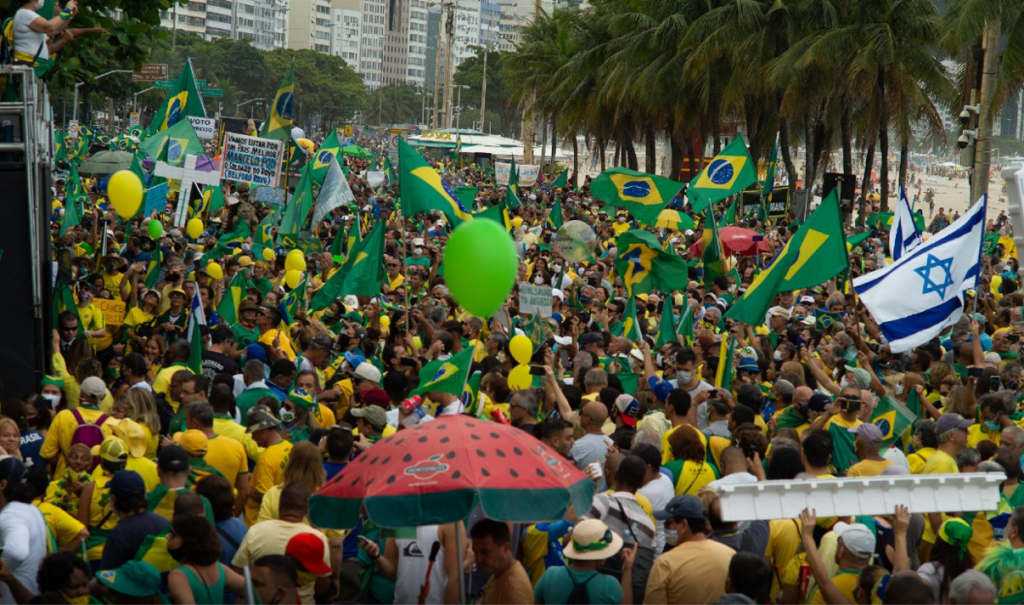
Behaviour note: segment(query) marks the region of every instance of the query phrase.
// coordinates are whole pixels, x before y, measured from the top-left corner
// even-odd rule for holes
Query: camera
[[[957,144],[960,149],[965,149],[969,145],[970,141],[969,137],[965,134],[961,134],[957,141]]]

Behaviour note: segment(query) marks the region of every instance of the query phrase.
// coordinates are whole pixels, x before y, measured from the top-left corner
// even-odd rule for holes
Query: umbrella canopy
[[[347,145],[342,148],[342,155],[354,157],[361,159],[372,159],[374,156],[372,152],[362,147],[355,145]]]
[[[658,216],[655,227],[659,228],[674,229],[680,230],[693,229],[697,226],[695,220],[691,217],[677,210],[665,209]]]
[[[373,523],[386,527],[404,527],[455,522],[468,516],[478,501],[488,518],[513,522],[542,522],[562,519],[571,501],[577,511],[589,511],[595,484],[562,456],[522,430],[458,414],[444,417],[401,431],[378,442],[351,463],[310,499],[309,518],[315,526],[327,528],[350,528],[356,526],[362,506]]]
[[[134,155],[131,152],[119,150],[103,150],[92,155],[79,166],[78,170],[79,174],[86,175],[107,175],[122,170],[127,170],[131,168]]]
[[[734,255],[747,256],[771,252],[771,247],[762,235],[752,230],[733,226],[718,228],[719,239],[720,239],[725,255]],[[691,255],[701,255],[701,242],[699,241],[691,246],[690,251]]]

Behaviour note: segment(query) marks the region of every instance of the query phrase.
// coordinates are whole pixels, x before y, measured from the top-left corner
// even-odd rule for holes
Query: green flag
[[[187,61],[174,85],[169,91],[163,102],[156,111],[150,124],[149,130],[154,133],[166,130],[180,123],[189,123],[187,116],[206,117],[206,114],[193,72],[191,62]],[[157,154],[151,154],[154,158]]]
[[[310,164],[306,164],[302,171],[300,180],[296,187],[294,195],[285,207],[279,228],[277,241],[281,244],[286,236],[293,236],[297,242],[300,232],[304,230],[305,223],[314,205],[312,168]]]
[[[622,336],[633,342],[638,342],[642,340],[642,334],[636,308],[636,300],[635,296],[630,296],[623,312],[623,317],[621,322],[622,328]]]
[[[671,295],[666,295],[657,333],[656,342],[656,347],[662,347],[668,343],[676,341],[676,321],[673,308]]]
[[[202,327],[206,327],[206,321],[205,319],[198,289],[196,289],[193,295],[193,299],[189,313],[187,332],[187,337],[191,346],[190,355],[188,363],[189,368],[193,373],[198,375],[202,373],[202,362],[203,344]]]
[[[271,213],[264,218],[257,227],[252,248],[258,259],[262,257],[264,249],[273,249],[274,245],[273,230],[275,223],[275,216]]]
[[[843,321],[842,314],[823,311],[819,309],[815,311],[815,329],[819,331],[825,331],[835,324],[843,325]]]
[[[831,464],[835,471],[837,477],[859,461],[855,452],[854,441],[855,437],[854,433],[849,432],[848,428],[833,422],[828,426],[828,431],[833,440],[833,451]]]
[[[762,192],[759,200],[758,213],[758,218],[763,224],[769,220],[769,211],[773,193],[779,143],[779,136],[778,133],[768,160],[766,167],[765,178],[762,183]]]
[[[410,395],[421,395],[431,392],[443,392],[461,397],[472,365],[474,348],[470,347],[446,360],[438,360],[425,364],[419,374],[420,386],[411,392]]]
[[[684,346],[692,346],[695,340],[694,329],[694,319],[692,309],[688,297],[684,297],[685,304],[681,312],[678,326],[677,333],[683,337],[683,342]]]
[[[714,218],[709,211],[705,219],[705,226],[702,239],[703,284],[710,289],[711,285],[716,277],[725,275],[725,256],[723,252]]]
[[[557,189],[564,189],[567,187],[568,179],[568,174],[569,170],[567,166],[559,175],[552,184],[553,187]]]
[[[204,154],[204,148],[197,135],[190,121],[186,119],[180,121],[168,128],[160,131],[149,138],[139,146],[140,150],[157,160],[163,161],[171,166],[177,167],[183,165],[187,155],[200,155]]]
[[[591,191],[594,197],[604,202],[606,206],[623,208],[636,218],[651,226],[656,223],[659,215],[666,205],[681,189],[683,184],[660,176],[634,171],[619,166],[604,171],[591,182]]]
[[[615,271],[622,279],[628,295],[652,292],[655,288],[664,293],[677,289],[688,282],[688,265],[682,258],[665,252],[654,235],[644,230],[631,230],[621,234],[617,240],[617,257],[615,261]]]
[[[455,190],[457,196],[464,206],[468,209],[472,209],[475,203],[475,199],[479,191],[479,187],[472,187],[467,186],[463,187],[456,187]]]
[[[871,423],[876,425],[881,431],[883,438],[881,449],[886,449],[900,438],[913,424],[917,418],[907,407],[887,395],[881,399],[872,414]],[[910,392],[916,397],[916,389]]]
[[[560,229],[564,223],[564,219],[562,210],[561,199],[557,199],[551,207],[547,219],[547,224],[552,228],[556,230]]]
[[[857,247],[874,234],[874,229],[868,229],[861,233],[852,235],[846,238],[846,242],[849,249],[852,249]]]
[[[510,190],[518,200],[518,170],[513,156],[510,163],[510,170],[508,184],[508,190]]]
[[[741,198],[737,196],[719,221],[718,223],[718,227],[724,227],[733,225],[736,221],[737,208]]]
[[[333,257],[334,255],[336,262],[338,258],[343,256],[346,248],[347,236],[346,230],[340,225],[331,243],[329,250]]]
[[[340,297],[350,295],[379,296],[384,273],[383,266],[384,240],[384,222],[378,222],[362,241],[349,251],[349,256],[343,264],[313,296],[310,302],[310,309],[315,312],[326,308]]]
[[[69,182],[66,190],[67,194],[64,203],[64,215],[62,219],[59,236],[62,237],[73,227],[81,224],[81,214],[84,207],[84,202],[89,199],[81,182],[77,169],[77,162],[71,162]]]
[[[260,137],[279,140],[288,143],[292,140],[291,133],[293,117],[294,87],[294,59],[280,85],[273,102],[270,115],[264,124],[260,132]]]
[[[231,254],[239,250],[243,242],[252,235],[251,229],[246,221],[237,217],[235,226],[232,231],[222,234],[218,239],[214,247],[205,255],[204,259],[208,261],[218,259],[226,255]]]
[[[239,321],[238,310],[241,301],[244,299],[246,291],[246,278],[245,271],[238,271],[233,277],[229,285],[225,290],[216,311],[220,317],[223,324],[230,327]]]
[[[154,247],[144,278],[144,285],[151,290],[157,286],[159,279],[160,268],[162,263],[162,256],[161,247],[158,245]]]
[[[832,191],[793,236],[768,268],[761,271],[747,290],[726,313],[726,317],[755,326],[763,325],[766,314],[778,292],[792,291],[819,285],[848,268],[848,258],[843,233],[840,210],[836,191]]]
[[[721,388],[727,390],[731,390],[731,385],[733,377],[733,359],[735,352],[735,336],[723,336],[720,347],[718,366],[716,371],[715,384],[716,388]]]
[[[322,184],[332,160],[340,156],[342,147],[338,138],[337,130],[332,130],[328,137],[313,155],[311,173],[314,180],[317,184]],[[341,159],[338,164],[342,164]]]
[[[480,218],[497,222],[503,226],[508,231],[513,230],[506,203],[504,201],[497,204],[474,213],[474,218]]]
[[[398,143],[400,195],[403,217],[411,217],[418,213],[436,210],[443,212],[454,229],[465,220],[472,220],[472,216],[452,189],[441,177],[405,140],[399,137]]]
[[[81,337],[84,331],[84,323],[82,322],[72,286],[58,282],[55,289],[53,299],[53,315],[54,329],[59,329],[59,314],[65,311],[71,311],[79,318],[77,335]]]
[[[740,192],[748,186],[757,182],[757,172],[742,136],[737,135],[691,182],[686,193],[694,212],[701,212],[713,203]]]

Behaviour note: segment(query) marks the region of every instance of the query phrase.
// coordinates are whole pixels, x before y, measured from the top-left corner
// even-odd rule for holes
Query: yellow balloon
[[[206,270],[207,274],[214,280],[220,280],[224,278],[223,270],[221,266],[215,262],[212,262],[207,265]]]
[[[509,342],[509,349],[514,359],[521,364],[528,364],[533,352],[533,346],[529,338],[523,335],[515,335]]]
[[[198,218],[191,218],[186,225],[186,231],[189,237],[193,239],[198,239],[204,228],[202,220]]]
[[[134,216],[138,211],[141,205],[143,196],[143,186],[138,176],[128,170],[122,170],[115,173],[110,177],[107,188],[110,201],[119,216],[126,219]]]
[[[309,152],[312,152],[314,148],[314,143],[310,140],[306,138],[299,138],[294,140],[299,146],[303,148]]]
[[[288,271],[293,271],[301,272],[306,270],[306,263],[302,251],[297,249],[289,252],[286,257],[285,264],[285,269]]]
[[[532,387],[532,377],[529,372],[529,365],[516,365],[510,372],[507,381],[509,388],[514,391],[524,390]]]
[[[276,256],[274,252],[271,248],[264,248],[262,255],[265,260],[269,262],[273,262],[275,260]]]
[[[291,290],[292,289],[296,288],[302,280],[303,276],[301,271],[295,270],[288,270],[285,274],[285,282]]]

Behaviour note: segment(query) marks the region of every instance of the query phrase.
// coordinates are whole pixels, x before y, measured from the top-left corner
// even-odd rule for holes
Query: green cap
[[[97,571],[96,576],[100,582],[118,593],[134,597],[148,597],[159,593],[161,580],[159,570],[151,564],[141,561],[132,560],[127,562],[117,569]]]
[[[295,388],[287,395],[287,400],[303,409],[308,411],[313,409],[316,404],[312,395],[303,389],[299,388]]]

